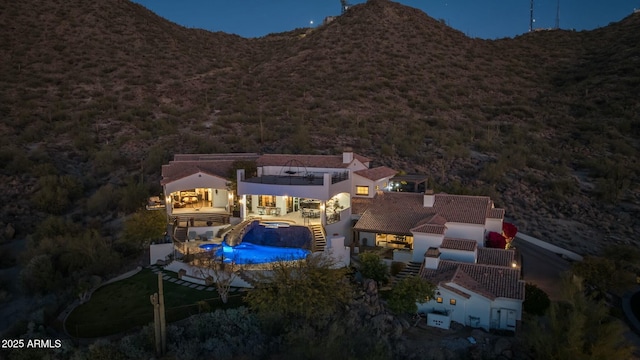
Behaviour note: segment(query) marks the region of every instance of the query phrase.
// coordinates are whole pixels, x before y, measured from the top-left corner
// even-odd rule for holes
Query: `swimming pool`
[[[230,239],[226,235],[222,244],[204,244],[199,247],[205,250],[214,252],[214,256],[222,257],[226,263],[247,264],[260,264],[283,260],[288,261],[305,259],[311,252],[313,235],[308,227],[282,222],[262,222],[255,220],[243,227],[241,240],[236,244],[236,236]],[[235,245],[230,247],[229,243]]]
[[[259,245],[248,242],[244,242],[238,245],[231,247],[224,242],[221,244],[205,244],[198,246],[207,251],[213,251],[216,257],[221,257],[225,263],[246,264],[262,264],[281,260],[285,261],[300,260],[305,259],[311,252],[308,250],[300,248],[293,248]]]
[[[246,231],[242,237],[241,243],[250,243],[260,245],[294,248],[311,249],[312,243],[312,234],[310,230],[307,226],[295,225],[287,223],[273,222],[261,222],[255,221],[247,226]]]

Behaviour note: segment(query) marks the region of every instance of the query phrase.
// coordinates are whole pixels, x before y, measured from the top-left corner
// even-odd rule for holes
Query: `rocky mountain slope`
[[[409,173],[428,173],[436,190],[491,195],[521,230],[581,253],[592,253],[609,243],[639,243],[638,161],[640,126],[640,13],[598,30],[578,32],[560,30],[529,33],[512,39],[490,40],[472,39],[419,11],[387,0],[371,0],[355,7],[326,25],[253,39],[180,27],[127,0],[109,0],[101,2],[27,0],[0,4],[0,182],[2,223],[10,223],[24,236],[47,213],[73,214],[76,221],[84,222],[123,210],[121,205],[95,207],[90,199],[108,185],[123,189],[141,177],[156,192],[161,164],[177,152],[236,152],[240,151],[336,153],[348,146],[378,162]],[[45,178],[64,184],[65,176],[75,179],[79,194],[58,194],[49,199]],[[46,204],[67,197],[68,205],[55,210]]]

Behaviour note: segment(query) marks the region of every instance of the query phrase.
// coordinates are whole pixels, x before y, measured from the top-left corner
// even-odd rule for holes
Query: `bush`
[[[394,276],[401,272],[406,266],[406,264],[402,262],[394,262],[391,264],[390,271],[390,275],[393,276]]]
[[[360,266],[359,270],[363,277],[366,278],[371,279],[379,283],[384,283],[388,282],[389,273],[389,269],[387,265],[381,260],[379,255],[374,253],[368,252],[360,254]]]
[[[20,279],[27,292],[32,293],[38,293],[42,294],[50,292],[58,288],[59,276],[56,274],[51,257],[47,254],[42,254],[34,257],[30,260],[20,274]]]
[[[87,212],[91,215],[96,215],[103,214],[109,211],[115,210],[117,206],[117,199],[116,192],[114,188],[110,183],[99,188],[94,194],[89,197],[86,204],[87,208]]]
[[[409,276],[399,281],[393,288],[387,301],[389,308],[397,314],[405,313],[412,314],[417,313],[417,302],[421,302],[428,298],[433,298],[435,294],[435,287],[434,285],[418,276]]]
[[[38,190],[33,195],[32,200],[37,209],[53,214],[61,214],[68,210],[71,205],[82,193],[83,189],[82,184],[72,177],[67,175],[61,176],[50,175],[40,178]]]
[[[524,311],[528,313],[533,315],[542,316],[550,306],[550,300],[547,294],[542,290],[535,285],[536,284],[528,283],[525,286],[525,300],[523,304]]]

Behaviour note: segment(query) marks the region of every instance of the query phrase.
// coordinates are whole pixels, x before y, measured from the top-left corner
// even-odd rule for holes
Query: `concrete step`
[[[392,283],[395,284],[402,279],[411,276],[418,275],[419,272],[422,265],[421,263],[417,262],[409,262],[402,271],[395,275],[393,280]]]

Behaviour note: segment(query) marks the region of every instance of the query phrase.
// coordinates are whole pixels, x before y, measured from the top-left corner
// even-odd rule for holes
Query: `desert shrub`
[[[116,196],[117,191],[111,184],[107,184],[102,186],[93,194],[89,198],[86,203],[87,211],[90,215],[97,215],[102,214],[109,211],[115,210],[118,204],[118,200]]]
[[[50,254],[41,254],[32,258],[29,261],[20,273],[20,279],[21,283],[27,292],[32,293],[44,294],[53,291],[57,289],[61,280],[59,275],[55,270]]]
[[[111,343],[106,340],[99,340],[89,346],[86,352],[86,356],[88,359],[99,360],[127,360],[128,358],[118,347],[117,345]]]
[[[148,194],[148,190],[145,184],[138,182],[133,179],[129,179],[124,187],[119,188],[117,192],[117,198],[119,199],[118,206],[119,210],[126,211],[124,212],[130,213],[142,208],[146,200]]]
[[[39,183],[39,187],[32,197],[32,201],[37,209],[53,214],[61,214],[68,210],[72,203],[81,195],[83,190],[82,185],[75,178],[66,175],[62,176],[51,175],[40,178]]]

